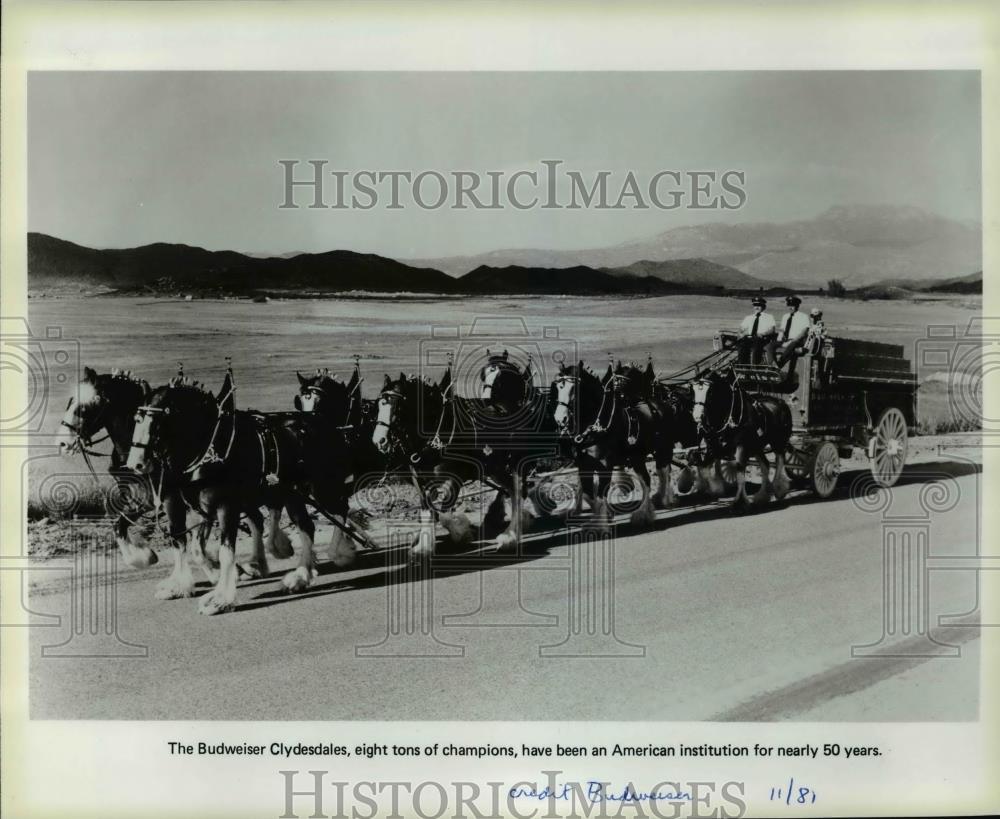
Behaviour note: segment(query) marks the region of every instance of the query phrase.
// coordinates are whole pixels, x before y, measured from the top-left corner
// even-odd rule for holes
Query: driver
[[[777,351],[775,357],[777,366],[781,367],[789,361],[793,361],[790,369],[794,369],[794,364],[798,350],[810,329],[810,321],[799,309],[802,300],[796,295],[788,295],[785,301],[788,311],[782,318],[778,325],[778,333],[776,341]]]
[[[768,364],[773,364],[773,342],[776,330],[776,325],[772,316],[765,311],[767,303],[763,296],[757,295],[751,301],[753,312],[744,318],[740,328],[740,337],[738,341],[738,364],[759,364],[763,356]]]

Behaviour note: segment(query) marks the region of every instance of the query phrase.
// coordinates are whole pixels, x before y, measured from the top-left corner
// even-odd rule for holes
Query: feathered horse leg
[[[645,463],[645,456],[640,456],[633,459],[632,467],[640,479],[639,486],[642,496],[639,506],[630,514],[630,522],[633,526],[648,527],[655,523],[656,518],[652,493],[651,477]]]
[[[171,574],[157,585],[155,597],[159,599],[172,599],[193,596],[195,588],[195,582],[186,553],[185,544],[186,536],[184,532],[186,520],[186,511],[183,503],[171,497],[164,499],[164,508],[167,518],[173,546],[174,564]]]
[[[288,592],[294,593],[306,590],[318,574],[315,565],[314,538],[315,532],[315,526],[309,515],[304,502],[298,498],[286,500],[286,508],[290,518],[299,531],[302,546],[297,567],[286,573],[282,579],[282,584]]]
[[[533,519],[525,507],[525,502],[527,495],[525,488],[526,479],[521,465],[515,465],[511,477],[511,516],[509,525],[507,530],[498,536],[497,543],[499,550],[508,552],[517,550],[523,533],[530,527]]]

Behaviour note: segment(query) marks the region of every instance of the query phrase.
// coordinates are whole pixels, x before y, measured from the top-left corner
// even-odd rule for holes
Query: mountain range
[[[356,291],[461,294],[659,294],[682,292],[713,292],[723,289],[757,289],[765,283],[734,269],[701,259],[641,262],[622,268],[600,270],[588,267],[556,268],[513,266],[498,268],[483,265],[456,279],[434,269],[408,265],[382,256],[338,250],[325,253],[261,258],[230,251],[212,251],[180,244],[159,243],[130,249],[92,249],[40,233],[27,234],[29,290],[37,291],[95,291],[222,294],[317,294]]]
[[[914,207],[887,205],[834,206],[815,218],[781,223],[704,224],[670,229],[652,236],[600,248],[569,250],[512,249],[467,256],[414,260],[408,263],[427,265],[456,277],[483,265],[498,267],[516,265],[556,268],[582,265],[597,268],[622,268],[643,260],[654,262],[696,258],[722,265],[760,280],[813,287],[824,286],[829,279],[837,278],[850,287],[862,286],[893,278],[924,280],[963,276],[982,269],[982,225],[950,220]]]
[[[981,226],[958,223],[908,206],[835,206],[815,219],[777,224],[710,224],[672,229],[649,238],[596,249],[572,251],[504,250],[468,257],[405,261],[342,249],[319,253],[287,253],[270,257],[165,243],[126,249],[93,249],[40,233],[27,234],[29,288],[36,291],[51,290],[224,294],[317,294],[355,291],[460,294],[655,294],[788,287],[819,289],[835,278],[853,290],[874,286],[899,290],[945,290],[949,292],[974,292],[982,287]]]

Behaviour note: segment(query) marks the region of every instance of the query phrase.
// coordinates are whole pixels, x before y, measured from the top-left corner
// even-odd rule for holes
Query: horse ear
[[[308,379],[307,379],[297,370],[296,373],[300,386],[304,386],[308,383]]]
[[[384,380],[383,389],[387,388],[391,385],[391,380],[388,374],[384,374]]]
[[[605,374],[602,379],[602,382],[605,383],[611,379],[614,373],[612,364],[609,362],[607,370]]]
[[[84,381],[91,383],[96,383],[97,378],[97,374],[95,370],[89,367],[84,367]]]
[[[508,361],[508,351],[506,348],[503,352],[502,357],[504,361]]]
[[[400,370],[399,379],[402,383],[406,381],[406,376],[404,372]]]

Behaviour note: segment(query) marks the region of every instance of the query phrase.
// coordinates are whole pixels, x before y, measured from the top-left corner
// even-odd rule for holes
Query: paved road
[[[930,496],[928,471],[944,475],[949,508],[927,518],[933,555],[970,555],[976,553],[978,469],[940,460],[909,468],[885,513],[861,511],[845,493],[825,502],[800,494],[768,512],[740,517],[711,506],[669,515],[652,530],[637,532],[622,524],[610,549],[576,543],[564,529],[528,541],[522,560],[500,560],[485,552],[441,562],[432,581],[374,555],[349,573],[325,570],[307,593],[290,598],[280,590],[281,564],[274,563],[269,579],[241,584],[237,612],[212,618],[198,616],[196,600],[156,601],[151,593],[164,568],[124,572],[117,587],[120,637],[149,649],[146,658],[38,657],[42,646],[65,640],[67,628],[32,629],[31,708],[34,718],[213,719],[374,719],[961,720],[977,716],[979,663],[975,572],[938,570],[929,577],[930,620],[937,641],[959,647],[960,657],[931,659],[920,636],[896,634],[880,645],[896,656],[852,658],[852,646],[877,643],[883,635],[883,516],[921,516]],[[49,590],[30,599],[35,612],[67,614],[72,603],[68,590]],[[115,644],[105,639],[78,637],[58,651],[84,653]],[[937,626],[941,614],[962,615],[945,628]]]

